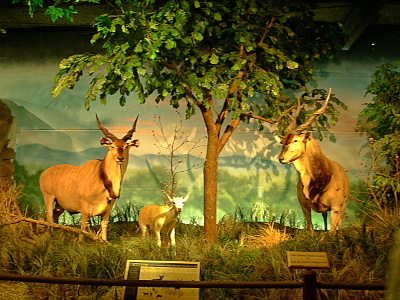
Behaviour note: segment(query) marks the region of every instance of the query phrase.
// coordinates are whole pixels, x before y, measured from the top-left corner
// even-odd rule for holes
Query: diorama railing
[[[349,283],[327,282],[318,282],[315,271],[308,270],[304,272],[303,282],[241,282],[219,281],[169,281],[147,280],[120,280],[104,279],[72,278],[50,277],[22,275],[0,274],[0,281],[14,281],[59,284],[90,285],[95,286],[118,286],[141,287],[165,287],[188,288],[236,288],[240,289],[247,288],[252,288],[277,289],[288,288],[292,289],[303,288],[303,299],[312,300],[317,299],[317,289],[333,289],[356,290],[385,290],[385,285],[380,283]]]

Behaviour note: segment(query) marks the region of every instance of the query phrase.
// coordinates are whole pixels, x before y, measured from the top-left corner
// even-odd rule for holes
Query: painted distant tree
[[[179,107],[182,103],[186,103],[186,118],[190,118],[198,110],[202,115],[207,132],[207,145],[204,169],[204,205],[205,237],[212,242],[217,241],[216,213],[218,156],[241,121],[247,122],[252,118],[258,118],[262,122],[274,123],[281,119],[283,129],[287,124],[287,118],[280,118],[296,105],[295,99],[291,99],[282,92],[286,90],[302,91],[306,97],[325,93],[322,89],[311,95],[305,86],[311,80],[315,61],[330,56],[342,45],[343,35],[338,24],[313,21],[313,14],[310,7],[301,2],[285,0],[267,0],[263,1],[247,0],[200,0],[107,0],[115,12],[97,17],[94,22],[97,32],[92,38],[91,43],[103,43],[104,53],[74,55],[62,61],[55,82],[53,96],[59,95],[62,89],[73,89],[76,83],[85,72],[94,77],[87,92],[85,105],[86,109],[90,109],[90,102],[98,99],[105,105],[108,95],[120,93],[119,102],[124,105],[131,94],[137,95],[139,103],[144,103],[154,95],[156,103],[166,100],[175,108]],[[327,113],[332,125],[336,122],[338,114],[330,103]],[[48,12],[54,20],[63,16],[63,10],[52,8]],[[318,126],[326,126],[329,120],[326,116],[320,116]],[[320,103],[310,97],[302,101],[319,107]],[[333,97],[332,102],[342,105],[340,101]]]

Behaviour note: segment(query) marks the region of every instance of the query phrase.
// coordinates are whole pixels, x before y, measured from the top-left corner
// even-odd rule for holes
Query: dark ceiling
[[[342,0],[336,1],[318,0],[318,8],[314,10],[315,14],[315,20],[319,21],[338,22],[342,24],[345,32],[349,37],[348,42],[344,45],[343,50],[348,50],[368,26],[380,26],[386,30],[400,30],[400,0]],[[95,17],[101,14],[109,12],[110,8],[107,4],[81,4],[77,6],[78,14],[74,16],[74,22],[62,21],[53,23],[48,16],[44,14],[44,9],[37,11],[32,19],[29,15],[27,7],[22,5],[11,5],[12,0],[2,0],[0,3],[0,28],[11,29],[22,29],[40,27],[47,27],[48,29],[61,30],[73,27],[87,28]],[[301,0],[309,2],[311,0]]]

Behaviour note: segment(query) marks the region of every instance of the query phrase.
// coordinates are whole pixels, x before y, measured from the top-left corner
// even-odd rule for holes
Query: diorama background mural
[[[205,128],[200,113],[188,120],[184,120],[184,102],[177,112],[167,103],[157,104],[150,98],[146,104],[140,105],[133,94],[124,107],[120,107],[116,98],[110,97],[106,106],[97,101],[91,104],[90,112],[84,109],[84,96],[91,78],[86,77],[78,83],[74,90],[63,93],[55,99],[50,96],[54,76],[62,59],[74,54],[85,52],[101,51],[90,46],[91,30],[77,30],[54,32],[38,29],[28,29],[8,32],[0,36],[0,98],[8,105],[17,121],[18,129],[18,140],[16,146],[17,177],[25,185],[23,203],[38,211],[44,210],[38,180],[40,173],[49,166],[62,163],[81,164],[91,159],[104,157],[107,148],[100,146],[99,140],[102,135],[97,126],[95,115],[97,113],[103,125],[117,136],[123,136],[131,126],[136,116],[140,114],[134,138],[140,139],[141,147],[132,149],[128,170],[123,183],[122,196],[116,203],[121,207],[130,202],[140,207],[149,204],[162,204],[161,188],[170,180],[165,173],[169,156],[168,152],[160,148],[163,144],[154,137],[164,133],[170,143],[174,137],[188,137],[188,142],[178,151],[183,157],[197,141],[197,146],[177,169],[182,173],[177,174],[179,194],[185,195],[188,189],[192,194],[182,215],[182,221],[194,220],[201,224],[203,211],[203,188],[202,169],[205,147]],[[346,111],[342,111],[337,125],[329,129],[335,138],[325,138],[320,144],[325,155],[340,163],[348,172],[354,194],[362,187],[359,176],[361,163],[366,153],[367,136],[357,131],[358,117],[364,103],[371,100],[371,95],[364,96],[376,66],[400,60],[400,33],[368,28],[349,51],[340,51],[333,60],[321,62],[315,71],[315,81],[309,85],[313,88],[332,89],[334,94],[349,107]],[[290,210],[298,214],[299,220],[303,218],[296,194],[297,174],[293,166],[281,165],[276,158],[281,148],[272,135],[273,127],[260,132],[255,122],[248,126],[241,124],[220,156],[218,204],[218,218],[234,213],[238,206],[245,211],[257,204],[262,203],[278,215]],[[355,220],[358,209],[351,199],[348,209],[348,221]],[[314,224],[321,225],[323,217],[313,214]],[[182,128],[178,127],[182,119]],[[157,119],[162,126],[157,125]]]

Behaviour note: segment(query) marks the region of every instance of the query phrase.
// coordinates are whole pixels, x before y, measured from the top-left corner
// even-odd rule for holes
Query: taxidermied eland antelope
[[[178,216],[182,212],[184,203],[188,200],[191,192],[188,192],[185,197],[175,197],[171,198],[165,191],[163,191],[168,199],[168,203],[164,205],[147,205],[142,208],[140,212],[138,217],[139,227],[142,233],[142,237],[143,239],[147,236],[148,232],[148,227],[155,235],[158,248],[161,247],[161,233],[166,235],[170,237],[171,244],[174,248],[176,244],[175,239],[175,228]]]
[[[301,110],[300,99],[296,110],[291,117],[291,122],[285,132],[285,137],[281,139],[283,147],[278,160],[283,164],[287,164],[292,163],[299,175],[297,187],[297,196],[306,219],[308,229],[313,230],[311,218],[311,209],[318,213],[322,213],[324,221],[325,230],[327,230],[327,212],[331,210],[330,223],[330,231],[336,231],[336,227],[342,229],[342,223],[350,191],[350,185],[348,177],[343,168],[340,164],[327,158],[322,152],[319,145],[311,136],[311,132],[301,133],[310,127],[312,123],[319,115],[324,113],[328,105],[331,94],[331,88],[324,104],[320,109],[311,114],[304,124],[296,127],[296,120]]]
[[[45,170],[40,177],[40,187],[44,198],[44,202],[47,210],[47,221],[50,223],[57,222],[59,217],[65,210],[71,213],[81,213],[81,229],[84,230],[88,229],[88,218],[101,215],[101,238],[106,241],[107,239],[107,229],[109,217],[116,199],[120,197],[121,184],[128,165],[130,148],[139,146],[139,139],[132,140],[132,136],[136,129],[137,117],[134,122],[132,127],[124,137],[120,139],[103,127],[96,113],[97,124],[99,128],[105,136],[100,139],[101,144],[108,147],[108,152],[103,160],[97,159],[91,160],[84,164],[79,166],[66,164],[56,165]]]

